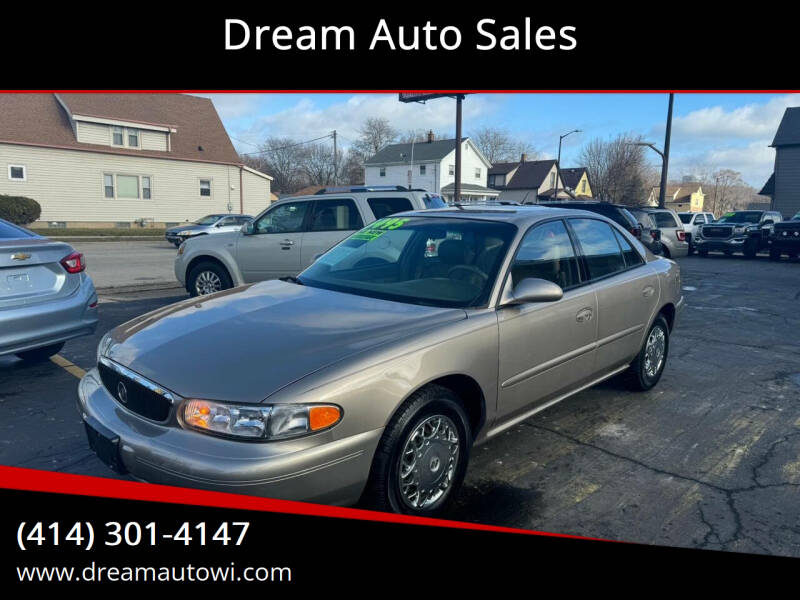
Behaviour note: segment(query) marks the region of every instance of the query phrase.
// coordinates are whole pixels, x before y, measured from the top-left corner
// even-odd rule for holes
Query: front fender
[[[226,268],[231,277],[234,287],[246,283],[238,266],[236,255],[237,241],[235,237],[231,239],[221,239],[222,234],[185,241],[182,246],[186,246],[183,253],[175,257],[175,276],[184,286],[188,275],[189,266],[199,259],[207,257],[217,260]]]

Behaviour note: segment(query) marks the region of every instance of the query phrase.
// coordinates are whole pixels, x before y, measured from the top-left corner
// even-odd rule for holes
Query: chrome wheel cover
[[[406,505],[417,510],[431,507],[445,496],[452,487],[459,459],[460,449],[458,430],[451,419],[443,415],[434,415],[426,419],[416,426],[406,439],[400,458],[398,481],[401,498]]]
[[[222,282],[219,276],[212,271],[202,271],[197,277],[195,281],[195,289],[198,295],[207,295],[222,290]]]
[[[661,326],[656,326],[651,330],[646,343],[644,361],[644,370],[647,377],[652,378],[656,376],[663,365],[665,357],[666,347],[666,335],[664,330]]]

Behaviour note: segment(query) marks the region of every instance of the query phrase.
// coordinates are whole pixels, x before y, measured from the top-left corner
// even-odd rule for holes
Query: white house
[[[209,99],[180,94],[35,93],[19,94],[0,94],[0,194],[24,196],[37,200],[43,209],[37,227],[83,227],[110,226],[129,227],[136,222],[171,226],[212,213],[256,214],[269,205],[271,177],[243,165]]]
[[[365,186],[397,185],[424,189],[428,191],[442,194],[448,201],[453,201],[455,178],[455,139],[435,140],[430,132],[427,141],[412,143],[391,144],[380,150],[377,154],[365,161]],[[461,152],[461,201],[472,202],[496,198],[500,193],[486,186],[488,171],[492,166],[469,138],[463,138]]]

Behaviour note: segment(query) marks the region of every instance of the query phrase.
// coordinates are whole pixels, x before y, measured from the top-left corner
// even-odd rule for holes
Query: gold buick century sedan
[[[79,405],[91,447],[110,467],[144,481],[330,504],[362,504],[385,510],[421,515],[436,514],[455,496],[467,469],[470,449],[544,409],[608,378],[622,373],[634,390],[648,390],[658,383],[667,362],[670,335],[683,303],[678,265],[650,253],[635,238],[604,216],[578,210],[497,204],[407,212],[376,221],[330,249],[298,276],[243,286],[192,299],[146,314],[109,332],[99,344],[97,365],[79,383]]]

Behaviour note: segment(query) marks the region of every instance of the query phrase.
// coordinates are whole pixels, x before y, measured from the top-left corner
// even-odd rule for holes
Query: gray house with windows
[[[771,145],[776,151],[774,171],[762,189],[759,194],[770,197],[771,209],[781,212],[786,219],[800,212],[800,107],[787,108]]]
[[[181,94],[36,93],[26,94],[1,93],[0,98],[0,194],[31,197],[42,206],[41,218],[33,227],[130,227],[135,223],[174,225],[214,213],[257,214],[270,204],[270,176],[243,166],[210,99]]]

